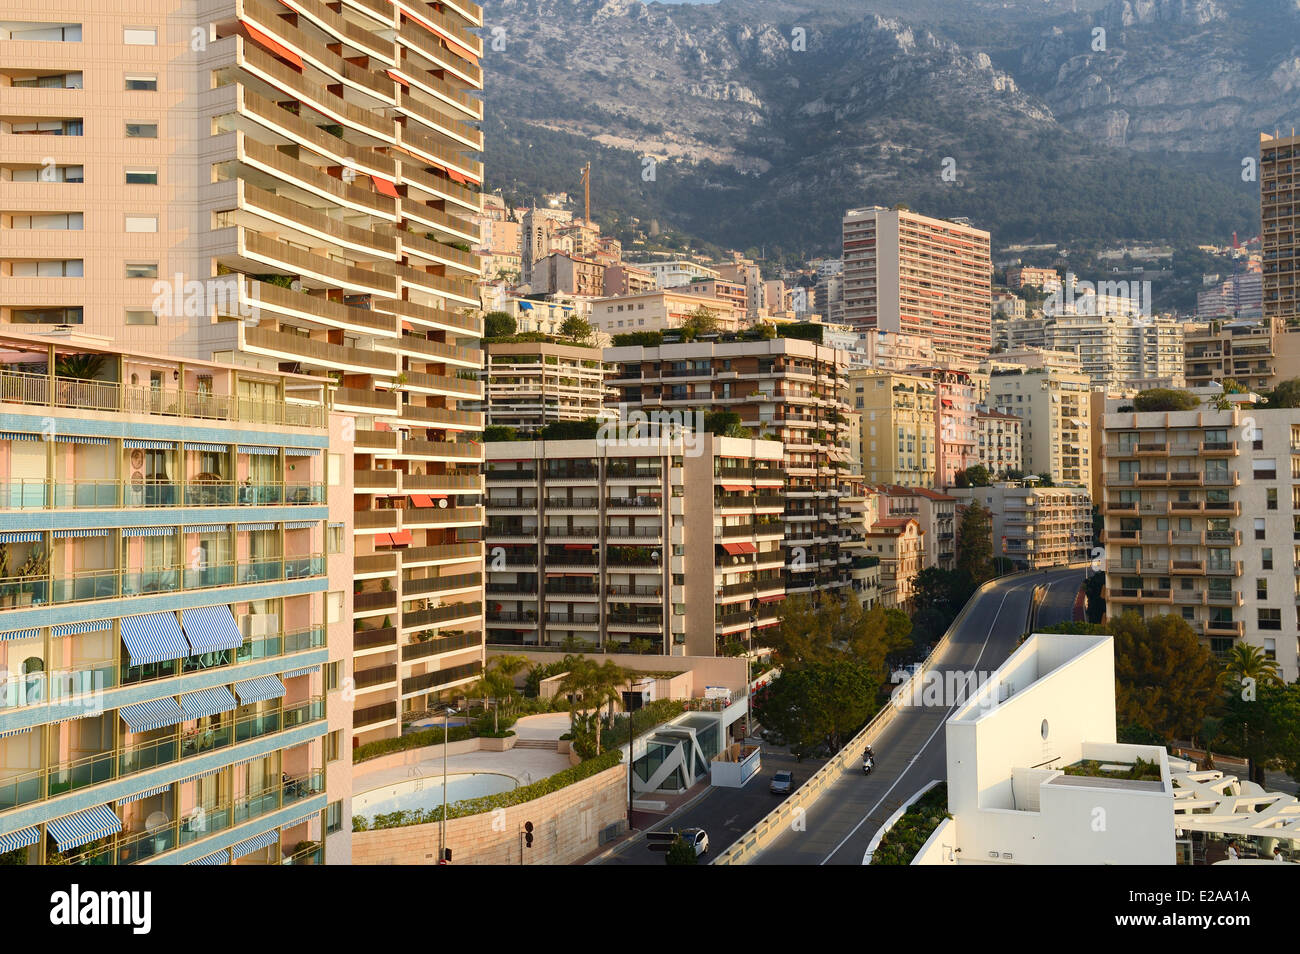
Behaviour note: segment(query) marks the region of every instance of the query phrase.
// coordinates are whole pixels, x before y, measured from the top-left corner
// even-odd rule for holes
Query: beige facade
[[[881,601],[883,606],[912,609],[915,578],[925,566],[925,535],[916,519],[910,517],[882,518],[878,519],[866,535],[866,551],[880,560],[881,576]]]
[[[904,210],[877,207],[847,212],[843,219],[843,320],[865,332],[881,330],[929,336],[941,357],[955,357],[972,365],[987,356],[991,346],[991,264],[988,232],[971,227],[968,223],[934,218]]]
[[[934,382],[920,375],[853,368],[846,377],[847,402],[860,417],[860,473],[868,483],[891,484],[913,487],[933,487],[935,479],[937,429],[936,424],[937,389]]]
[[[485,397],[482,407],[488,425],[504,426],[532,432],[552,422],[614,419],[617,413],[606,403],[615,393],[606,383],[615,369],[602,359],[602,352],[596,348],[540,342],[494,342],[486,346]]]
[[[1184,371],[1184,332],[1182,323],[1172,318],[1114,314],[1062,314],[1051,317],[1035,317],[995,321],[993,332],[994,344],[1005,352],[1034,349],[1051,352],[1064,352],[1076,355],[1082,369],[1097,387],[1118,388],[1182,387]],[[992,360],[1006,359],[998,353]]]
[[[1091,484],[1093,465],[1089,440],[1091,412],[1090,396],[1091,384],[1088,375],[1037,368],[1003,368],[990,375],[989,409],[1021,417],[1022,423],[1022,447],[1025,473],[1047,475],[1056,485],[1088,488]]]
[[[776,624],[784,593],[782,448],[779,442],[717,437],[704,433],[657,437],[629,429],[615,440],[488,443],[489,628],[494,645],[628,649],[644,643],[648,652],[666,655],[720,655],[732,641],[753,649],[763,629]]]
[[[655,286],[655,278],[651,272],[641,267],[624,263],[619,263],[607,267],[604,274],[604,296],[611,297],[636,294],[653,290]]]
[[[1295,345],[1296,335],[1288,335],[1284,321],[1274,318],[1231,321],[1189,322],[1184,325],[1185,379],[1188,387],[1202,387],[1221,384],[1229,378],[1254,391],[1269,391],[1280,382],[1300,375],[1300,350]]]
[[[1300,213],[1295,204],[1296,184],[1295,158],[1300,150],[1300,136],[1276,137],[1260,134],[1261,233],[1263,268],[1263,308],[1265,317],[1280,319],[1288,324],[1300,318],[1300,264],[1297,260],[1298,237],[1297,223]]]
[[[745,312],[730,301],[689,293],[683,290],[654,290],[603,299],[593,303],[591,317],[593,326],[611,335],[640,331],[663,331],[680,327],[694,313],[704,308],[716,319],[719,331],[735,332],[745,325]]]
[[[1092,548],[1092,499],[1086,491],[1073,488],[1044,488],[1020,482],[999,482],[990,487],[955,488],[950,493],[965,503],[974,500],[991,512],[992,552],[994,558],[1006,558],[1017,568],[1039,569],[1076,563],[1089,559]]]
[[[593,260],[581,257],[576,253],[554,252],[533,262],[529,286],[535,294],[560,294],[596,298],[604,293],[604,266]]]
[[[1024,472],[1022,422],[1017,416],[996,411],[980,410],[976,416],[978,436],[977,461],[986,467],[991,475],[996,476],[1011,471]]]
[[[1228,411],[1206,410],[1138,413],[1118,410],[1121,401],[1112,401],[1106,415],[1105,497],[1104,501],[1108,612],[1135,610],[1144,615],[1175,614],[1187,619],[1217,656],[1225,654],[1237,641],[1256,646],[1277,662],[1287,682],[1297,679],[1297,553],[1294,538],[1300,495],[1296,488],[1300,443],[1300,410],[1241,407]],[[1202,389],[1203,397],[1213,396],[1214,389]]]

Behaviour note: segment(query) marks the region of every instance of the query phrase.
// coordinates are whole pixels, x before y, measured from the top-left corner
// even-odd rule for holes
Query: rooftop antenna
[[[581,170],[581,181],[584,187],[585,203],[585,221],[591,223],[590,208],[590,179],[591,165],[589,160]]]

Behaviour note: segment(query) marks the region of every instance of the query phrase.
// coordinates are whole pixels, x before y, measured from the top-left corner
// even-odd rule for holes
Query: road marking
[[[936,729],[916,753],[883,796],[819,864],[824,865],[849,841],[881,805],[926,750],[939,732],[946,724],[947,719],[960,703],[954,703],[947,711]],[[991,637],[992,631],[997,623],[1007,599],[1012,592],[1022,589],[1018,586],[1012,586],[1005,593],[995,613],[975,664],[976,670]]]

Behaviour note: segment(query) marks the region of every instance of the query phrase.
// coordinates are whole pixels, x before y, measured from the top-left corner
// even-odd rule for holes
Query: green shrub
[[[354,764],[395,752],[441,744],[443,740],[443,730],[440,726],[394,738],[378,740],[356,747],[353,751],[353,760]],[[464,741],[476,737],[477,733],[473,727],[452,727],[448,734],[450,742]]]
[[[910,865],[915,856],[943,820],[951,817],[947,811],[947,792],[946,783],[940,783],[915,802],[897,821],[883,837],[872,858],[871,865]]]

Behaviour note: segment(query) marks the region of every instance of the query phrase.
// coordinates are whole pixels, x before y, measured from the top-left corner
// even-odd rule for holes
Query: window
[[[327,527],[327,554],[343,553],[344,533],[344,525],[340,524],[329,524]]]
[[[324,760],[326,763],[336,761],[340,758],[341,742],[342,730],[336,730],[327,734],[324,738]]]
[[[339,486],[341,483],[341,478],[343,463],[343,455],[339,454],[329,454],[327,461],[327,481],[329,486]]]
[[[139,138],[158,139],[158,125],[155,123],[133,123],[129,122],[125,124],[125,130],[124,134],[126,138]]]
[[[1265,518],[1254,518],[1254,533],[1255,539],[1260,540],[1265,539]]]
[[[125,278],[137,278],[154,279],[158,278],[158,263],[127,263],[125,266]]]
[[[334,591],[326,594],[326,601],[327,623],[335,623],[341,621],[344,595],[342,591]]]
[[[1278,493],[1276,488],[1268,488],[1266,492],[1267,506],[1267,510],[1278,510]]]
[[[125,184],[129,185],[133,184],[158,185],[158,172],[155,170],[133,169],[127,169],[125,172]]]
[[[125,313],[125,324],[129,326],[156,326],[158,322],[156,314],[150,309],[127,309]]]
[[[124,81],[124,87],[126,91],[157,91],[158,84],[156,75],[150,74],[126,74]]]
[[[1281,630],[1281,613],[1280,609],[1258,608],[1257,624],[1259,629],[1264,630]]]
[[[73,230],[82,230],[84,223],[83,212],[67,212],[65,213],[44,213],[16,214],[10,217],[10,228],[17,230],[50,230],[54,231]]]
[[[332,661],[326,663],[323,670],[324,686],[326,691],[337,691],[340,685],[341,661]]]
[[[343,811],[342,811],[343,803],[341,799],[328,804],[326,810],[326,819],[325,826],[326,834],[331,834],[336,833],[342,830]]]
[[[1262,548],[1261,551],[1262,569],[1267,570],[1273,569],[1273,552],[1272,548]]]
[[[82,277],[84,273],[84,260],[43,260],[42,261],[14,262],[11,267],[12,277]]]
[[[157,44],[157,30],[149,28],[123,28],[123,44],[129,45],[153,46]]]
[[[158,233],[158,216],[138,215],[132,215],[128,214],[125,219],[125,232],[130,233]]]
[[[1267,579],[1261,578],[1256,579],[1256,599],[1262,601],[1268,599],[1268,583]]]

